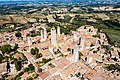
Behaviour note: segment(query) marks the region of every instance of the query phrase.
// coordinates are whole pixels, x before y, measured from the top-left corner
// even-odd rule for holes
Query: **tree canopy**
[[[17,37],[21,37],[22,35],[19,31],[14,35]]]
[[[7,54],[10,53],[12,51],[11,46],[12,45],[6,44],[2,46],[1,45],[0,51],[1,49],[3,56],[6,52]]]

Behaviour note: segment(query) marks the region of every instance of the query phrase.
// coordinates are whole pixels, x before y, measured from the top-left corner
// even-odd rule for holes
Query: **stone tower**
[[[74,46],[73,52],[74,56],[73,60],[74,58],[73,62],[75,62],[79,61],[79,57],[78,46],[76,43]]]
[[[41,32],[41,40],[42,42],[44,38],[43,35],[43,30],[39,31]]]
[[[56,34],[56,30],[57,29],[53,28],[51,30],[51,43],[53,46],[57,46]]]
[[[84,38],[82,37],[79,38],[79,43],[81,46],[81,50],[85,49],[84,48]]]
[[[46,28],[43,28],[41,31],[41,41],[45,41],[47,38],[47,32]]]
[[[30,47],[32,44],[32,38],[30,37],[26,38],[28,39],[28,43],[29,49],[30,51]]]
[[[47,32],[46,28],[42,28],[44,29],[44,40],[48,39],[47,38]]]
[[[60,27],[58,25],[57,30],[57,34],[60,38]]]
[[[77,34],[75,32],[73,35],[74,40],[78,39],[77,38]]]

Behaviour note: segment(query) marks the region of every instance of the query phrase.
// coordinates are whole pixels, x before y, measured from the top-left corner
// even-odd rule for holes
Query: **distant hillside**
[[[109,1],[120,2],[120,0],[0,0],[1,1],[34,1],[47,2],[97,2],[100,1],[98,2]]]

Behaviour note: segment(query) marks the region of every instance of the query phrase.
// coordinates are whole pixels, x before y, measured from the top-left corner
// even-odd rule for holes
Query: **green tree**
[[[29,69],[29,71],[30,73],[34,71],[35,71],[35,69],[33,65],[32,64],[28,65]]]
[[[17,37],[21,37],[22,35],[19,31],[14,35]]]
[[[25,68],[24,71],[24,72],[28,72],[29,70],[29,68]]]
[[[37,58],[41,58],[43,56],[42,53],[38,53],[38,55],[37,53],[35,57]]]
[[[30,77],[28,78],[26,79],[28,80],[35,80],[31,77]]]
[[[53,60],[51,58],[47,59],[43,58],[42,61],[44,63],[46,63],[50,61],[51,60]]]
[[[11,60],[13,60],[14,59],[13,54],[9,54],[10,61]]]
[[[10,80],[20,80],[20,76],[21,76],[25,73],[23,71],[21,72],[13,78]]]
[[[0,63],[1,63],[3,59],[3,55],[1,53],[0,55]]]
[[[71,51],[70,47],[69,49],[68,47],[67,51]]]
[[[18,59],[14,59],[15,66],[17,71],[20,71],[22,67],[22,62],[17,60]]]
[[[33,78],[34,76],[34,80],[35,79],[40,75],[38,74],[34,74]]]
[[[30,52],[31,52],[32,55],[35,55],[35,53],[38,57],[39,55],[38,56],[39,50],[36,46],[34,50],[33,47]]]
[[[35,48],[35,54],[38,54],[39,52],[39,50],[36,46]]]
[[[4,79],[8,76],[5,74],[4,74],[2,75],[1,76],[1,80],[6,80]]]
[[[6,52],[7,54],[10,53],[12,51],[11,46],[12,45],[6,44],[2,46],[1,45],[0,51],[1,49],[3,56]]]
[[[31,51],[30,51],[33,56],[34,54],[35,56],[36,52],[32,47]]]
[[[19,48],[18,45],[19,44],[15,44],[14,48],[12,49],[15,51]]]
[[[38,72],[42,72],[42,68],[38,68]]]
[[[110,70],[114,70],[115,72],[115,70],[119,72],[120,72],[120,65],[118,64],[109,64],[111,65],[106,65],[105,68],[110,71]]]
[[[80,51],[79,54],[80,57],[83,56],[83,55]]]

